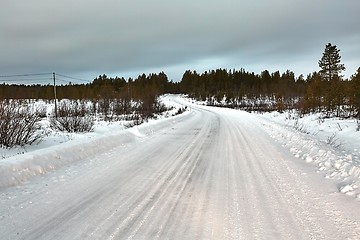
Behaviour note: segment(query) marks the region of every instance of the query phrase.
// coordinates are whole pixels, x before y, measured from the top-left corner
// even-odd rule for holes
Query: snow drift
[[[282,146],[286,148],[296,157],[316,166],[317,172],[322,173],[324,177],[336,180],[338,184],[337,187],[340,192],[360,198],[360,175],[359,146],[360,132],[356,132],[356,123],[352,120],[342,121],[343,129],[339,124],[339,120],[335,119],[319,120],[318,116],[309,116],[300,120],[288,118],[285,114],[276,113],[269,113],[259,116],[263,118],[262,125],[272,138],[276,139]]]

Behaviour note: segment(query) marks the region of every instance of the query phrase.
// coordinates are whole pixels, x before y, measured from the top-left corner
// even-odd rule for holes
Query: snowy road
[[[135,140],[106,152],[100,152],[89,159],[79,161],[50,173],[34,178],[25,185],[0,190],[0,239],[360,239],[360,202],[343,194],[337,193],[335,187],[310,169],[308,165],[303,164],[271,139],[263,130],[256,117],[244,112],[193,106],[192,112],[149,134],[138,132]]]

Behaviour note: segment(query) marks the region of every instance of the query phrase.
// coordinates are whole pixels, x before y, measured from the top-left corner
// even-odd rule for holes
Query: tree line
[[[199,100],[207,100],[209,104],[217,105],[248,110],[276,110],[281,111],[295,108],[303,113],[320,112],[341,117],[355,117],[360,118],[360,68],[348,79],[343,79],[341,72],[345,70],[345,66],[341,62],[340,50],[334,45],[328,43],[319,62],[320,71],[311,73],[306,76],[302,75],[296,77],[292,71],[288,70],[282,73],[278,71],[272,72],[265,70],[258,74],[248,72],[244,69],[236,70],[221,69],[211,70],[201,73],[189,70],[185,71],[180,82],[171,82],[164,72],[147,75],[143,74],[134,79],[119,77],[112,78],[104,74],[97,77],[89,84],[69,84],[56,87],[58,99],[83,99],[112,101],[117,98],[126,101],[134,100],[142,102],[145,111],[151,111],[156,104],[157,96],[166,93],[183,93]],[[46,99],[50,100],[54,98],[53,85],[16,85],[0,84],[0,99]]]
[[[134,79],[130,78],[126,80],[124,77],[108,77],[106,74],[100,75],[94,79],[91,83],[83,84],[69,84],[56,86],[57,99],[92,99],[124,97],[139,99],[145,96],[142,92],[146,90],[146,95],[158,95],[164,93],[169,87],[170,83],[165,73],[161,72],[160,73],[147,75],[143,74]],[[40,99],[49,100],[54,99],[54,86],[50,84],[46,85],[34,84],[35,85],[17,84],[8,84],[4,83],[0,85],[0,99]]]
[[[185,72],[180,83],[180,92],[189,94],[190,96],[199,100],[206,100],[211,105],[219,105],[227,107],[238,108],[246,110],[269,111],[274,110],[283,111],[286,109],[297,109],[302,113],[309,113],[320,112],[325,114],[325,116],[350,117],[355,117],[360,118],[360,68],[348,79],[344,79],[340,72],[345,71],[345,66],[341,62],[340,50],[334,45],[328,43],[318,64],[321,70],[317,72],[310,73],[305,77],[302,75],[296,77],[292,71],[288,70],[283,73],[277,72],[270,73],[267,69],[258,74],[248,72],[243,69],[237,70],[218,69],[205,72],[201,74],[189,70]]]

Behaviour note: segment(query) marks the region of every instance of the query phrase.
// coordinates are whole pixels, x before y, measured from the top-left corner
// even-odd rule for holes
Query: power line
[[[24,79],[26,78],[21,79],[15,78],[17,79],[0,79],[0,81],[12,82],[19,81],[41,81],[48,80],[52,80],[52,78],[28,78]]]
[[[21,74],[5,75],[0,75],[0,78],[5,78],[20,77],[35,76],[50,75],[53,73],[31,73],[29,74]]]
[[[56,82],[60,82],[58,81],[63,82],[71,84],[75,84],[73,83],[75,82],[68,79],[66,79],[63,77],[58,77],[57,73],[56,76]],[[75,81],[77,82],[79,82],[83,84],[85,83],[81,81],[81,82],[78,80]]]
[[[30,83],[34,84],[38,83],[49,82],[52,80],[51,75],[53,73],[27,73],[23,74],[16,74],[0,75],[0,82],[6,83],[25,84],[30,84]]]
[[[83,79],[75,77],[73,77],[57,73],[55,74],[58,76],[59,76],[70,79],[84,82],[92,82],[86,79]]]
[[[16,74],[0,75],[0,82],[20,82],[39,81],[37,82],[52,81],[53,79],[53,73],[54,75],[53,71],[52,73],[36,73]],[[71,81],[64,79],[68,79],[76,81],[82,83],[86,82],[87,83],[91,83],[91,81],[87,79],[84,79],[66,75],[62,74],[55,73],[55,74],[56,80],[63,81],[61,82],[71,83]],[[45,78],[44,77],[40,78],[33,78],[36,76],[45,76],[48,75],[50,76]],[[58,76],[62,77],[60,78],[56,77]],[[26,78],[28,77],[33,77],[31,78]]]
[[[57,77],[56,78],[57,83],[59,81],[67,83],[71,83],[71,81],[67,80]]]

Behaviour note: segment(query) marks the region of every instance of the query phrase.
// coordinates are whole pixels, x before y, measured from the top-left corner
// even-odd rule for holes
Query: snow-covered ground
[[[322,113],[311,114],[300,116],[296,110],[292,110],[281,113],[277,112],[253,113],[262,119],[262,125],[269,135],[290,151],[296,157],[301,159],[305,162],[315,166],[315,171],[322,174],[327,179],[332,179],[336,181],[337,189],[342,193],[360,199],[360,120],[352,119],[326,118]],[[197,101],[186,99],[190,103],[202,105],[207,105],[207,101]],[[225,97],[219,104],[225,104]],[[270,101],[265,99],[266,104]]]
[[[31,178],[61,167],[75,161],[83,159],[92,155],[99,151],[104,151],[133,140],[135,137],[140,137],[138,129],[142,129],[151,128],[151,131],[164,125],[164,120],[177,114],[178,110],[184,106],[173,101],[173,96],[169,95],[162,95],[159,100],[167,106],[169,110],[160,115],[156,116],[156,119],[150,119],[144,124],[130,128],[126,126],[132,121],[116,121],[110,122],[101,120],[95,121],[94,131],[87,133],[73,133],[63,132],[51,129],[49,121],[46,119],[41,120],[41,130],[45,137],[39,142],[29,145],[10,148],[0,148],[0,188],[12,185],[18,185],[25,182]],[[53,104],[47,104],[41,100],[34,103],[34,108],[46,108],[49,115],[54,109]]]
[[[275,112],[256,114],[262,121],[262,126],[268,133],[272,137],[295,156],[316,167],[316,171],[323,174],[325,178],[336,179],[338,191],[360,199],[360,139],[359,122],[354,119],[323,118],[321,114],[306,115],[300,118],[296,111],[289,111],[284,113]],[[128,142],[135,137],[140,137],[138,127],[127,128],[128,121],[118,121],[114,122],[96,121],[94,131],[89,133],[70,133],[57,131],[50,129],[48,120],[43,120],[42,129],[46,136],[37,144],[8,149],[0,148],[0,187],[19,184],[33,177],[63,166],[72,162],[92,155],[95,151],[110,149],[116,145]],[[197,102],[183,96],[163,95],[159,100],[171,109],[162,115],[158,116],[156,120],[152,119],[142,124],[141,128],[145,129],[150,126],[154,132],[153,126],[157,125],[162,126],[161,122],[165,119],[175,115],[177,111],[185,106],[190,106],[187,110],[191,110],[191,105],[205,105],[205,102]],[[53,106],[40,101],[35,103],[35,107],[46,107],[49,114],[52,110]]]
[[[313,163],[317,161],[311,154],[317,148],[315,152],[324,151],[324,158],[328,159],[334,154],[343,153],[335,147],[321,142],[310,134],[300,133],[281,120],[281,115],[258,115],[236,110],[196,105],[181,97],[168,95],[163,101],[180,106],[187,105],[189,110],[184,114],[149,122],[130,129],[118,129],[114,126],[97,126],[94,133],[73,136],[66,142],[5,159],[0,162],[2,188],[0,186],[0,239],[360,239],[360,201],[354,197],[357,189],[347,191],[334,185],[340,182],[334,178],[327,180],[315,171]],[[354,183],[347,182],[344,188],[355,188]],[[357,166],[353,160],[350,166]],[[299,148],[307,144],[309,148]],[[3,187],[16,184],[16,187]],[[329,169],[321,171],[327,174]],[[351,175],[353,182],[356,175]],[[348,176],[350,171],[344,171]],[[342,191],[352,196],[346,196]]]
[[[324,175],[325,178],[330,178],[336,180],[338,190],[343,193],[360,198],[360,132],[358,129],[358,122],[354,119],[323,118],[321,114],[306,115],[300,118],[294,110],[289,112],[282,113],[274,112],[261,114],[257,115],[264,119],[262,124],[265,130],[275,139],[291,152],[295,156],[316,167],[316,171]]]

